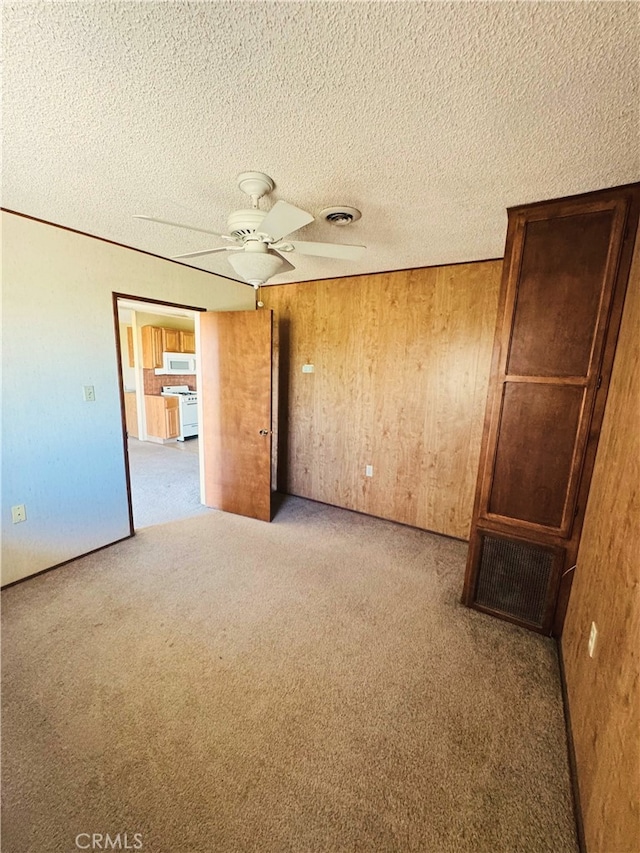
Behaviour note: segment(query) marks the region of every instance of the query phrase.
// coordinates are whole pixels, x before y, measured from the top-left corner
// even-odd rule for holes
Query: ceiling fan
[[[251,198],[252,207],[238,210],[230,214],[227,221],[228,234],[143,215],[135,215],[136,218],[210,234],[229,241],[230,245],[178,255],[173,259],[193,258],[219,252],[233,252],[228,261],[238,275],[257,289],[274,275],[296,269],[280,253],[291,253],[348,260],[358,260],[365,250],[365,246],[284,240],[288,235],[315,220],[313,215],[284,201],[277,201],[268,212],[258,209],[259,199],[274,189],[274,183],[271,178],[261,172],[249,171],[240,174],[237,179],[239,189]]]

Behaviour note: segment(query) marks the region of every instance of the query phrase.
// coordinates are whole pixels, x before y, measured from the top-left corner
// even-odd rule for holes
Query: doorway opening
[[[114,311],[117,333],[121,399],[130,513],[131,531],[208,512],[202,501],[203,490],[202,457],[199,435],[199,317],[203,309],[114,293]]]

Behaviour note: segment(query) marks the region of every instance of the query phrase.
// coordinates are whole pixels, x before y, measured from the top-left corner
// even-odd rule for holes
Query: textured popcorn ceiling
[[[270,280],[277,283],[497,257],[503,255],[507,206],[571,194],[638,180],[639,4],[632,2],[356,2],[12,2],[3,2],[3,207],[166,256],[222,245],[217,238],[132,219],[138,212],[225,231],[227,214],[248,202],[234,182],[239,171],[267,171],[277,185],[264,207],[281,198],[317,214],[326,205],[348,204],[362,209],[362,220],[344,229],[317,221],[296,233],[298,239],[366,244],[368,251],[359,263],[289,255],[297,270]],[[193,266],[234,277],[225,254],[193,259]]]

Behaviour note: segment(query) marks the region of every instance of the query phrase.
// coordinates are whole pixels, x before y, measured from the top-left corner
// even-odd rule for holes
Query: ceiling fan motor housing
[[[227,221],[227,226],[229,230],[229,234],[235,238],[242,241],[247,237],[255,233],[266,216],[266,212],[258,209],[241,209],[230,214]]]

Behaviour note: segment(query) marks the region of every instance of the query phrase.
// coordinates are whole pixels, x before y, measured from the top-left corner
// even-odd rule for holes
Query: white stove
[[[182,441],[186,438],[198,435],[198,425],[197,392],[190,390],[187,385],[176,385],[172,386],[162,386],[161,396],[179,396],[179,411],[180,433],[177,440]]]

